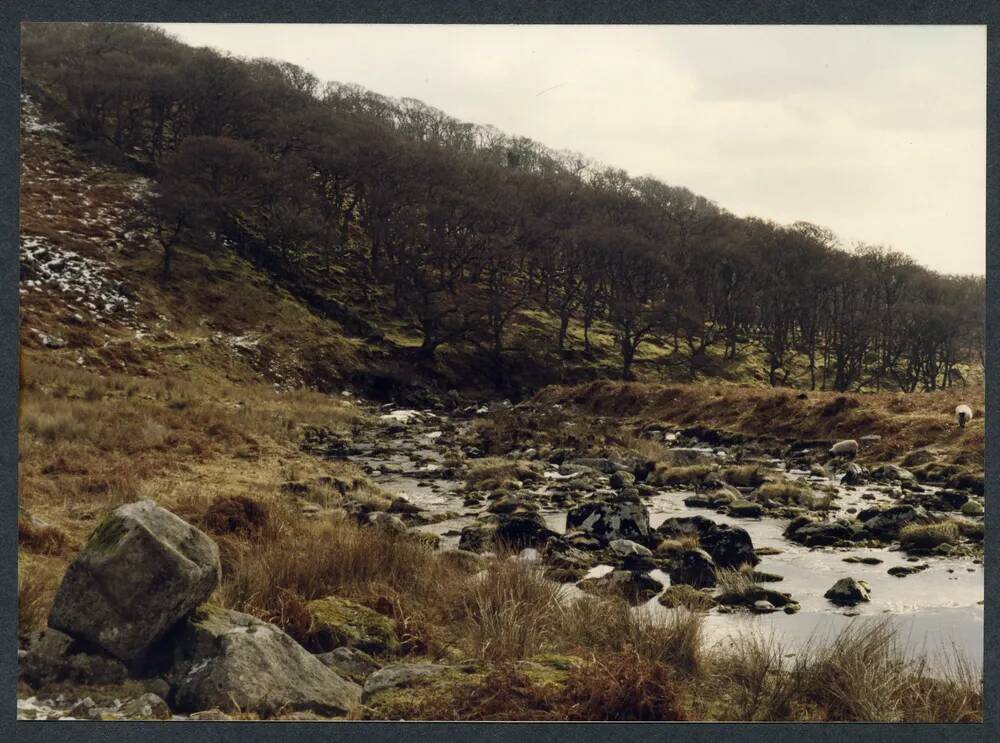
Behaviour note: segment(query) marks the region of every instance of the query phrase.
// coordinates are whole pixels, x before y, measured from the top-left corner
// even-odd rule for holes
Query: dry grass
[[[917,548],[926,549],[932,549],[942,544],[954,544],[958,541],[960,532],[957,524],[951,521],[923,524],[911,524],[903,527],[899,533],[899,539],[901,546],[905,549]]]
[[[765,469],[759,465],[749,464],[730,467],[723,469],[721,474],[724,481],[734,486],[741,487],[757,487],[764,484],[768,475]]]
[[[463,608],[468,629],[464,633],[474,656],[493,661],[500,661],[526,658],[551,646],[555,640],[556,618],[560,612],[564,589],[561,585],[545,579],[541,571],[529,562],[513,558],[492,560],[486,569],[469,580],[463,593]]]
[[[496,489],[516,481],[523,483],[537,481],[540,477],[536,466],[527,461],[506,459],[494,457],[488,457],[480,460],[474,460],[470,465],[464,476],[469,487],[475,489]]]
[[[713,675],[704,677],[706,687],[701,698],[706,704],[699,712],[722,720],[805,720],[895,722],[973,722],[982,720],[982,679],[965,661],[955,660],[943,667],[931,668],[926,657],[909,654],[890,621],[869,620],[851,623],[829,642],[814,642],[789,659],[784,649],[771,637],[749,632],[736,637],[734,643],[712,659]]]
[[[755,435],[765,433],[791,439],[840,439],[878,433],[882,441],[860,453],[863,461],[888,461],[930,444],[944,451],[945,457],[982,468],[984,460],[984,388],[980,386],[914,395],[887,392],[847,394],[811,391],[803,401],[786,392],[720,383],[701,385],[626,383],[605,380],[567,387],[547,387],[532,399],[537,405],[561,404],[574,407],[577,413],[614,418],[633,431],[650,422],[673,425],[701,425]],[[954,421],[953,412],[956,405],[963,402],[972,405],[976,416],[963,430]]]
[[[696,486],[703,482],[706,477],[717,470],[716,465],[704,464],[695,464],[684,466],[665,466],[659,463],[654,470],[647,477],[647,482],[654,485],[667,486],[676,486],[683,485]]]
[[[17,608],[18,634],[25,634],[45,627],[49,610],[63,573],[62,565],[59,561],[43,558],[33,558],[19,551],[18,560],[18,587]]]
[[[651,662],[633,651],[613,654],[598,658],[572,673],[566,684],[565,697],[569,704],[563,719],[572,720],[625,721],[676,721],[689,719],[683,700],[683,686],[669,665],[659,662]]]
[[[829,510],[832,506],[834,496],[829,493],[819,493],[800,483],[787,479],[776,482],[771,482],[761,485],[754,493],[754,498],[761,502],[772,501],[780,504],[798,506],[813,510]]]

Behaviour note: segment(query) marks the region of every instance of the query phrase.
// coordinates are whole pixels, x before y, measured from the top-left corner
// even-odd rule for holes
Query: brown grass
[[[689,719],[682,697],[683,686],[669,666],[660,662],[651,662],[633,651],[614,654],[598,658],[571,673],[566,685],[565,696],[569,703],[564,719],[571,720],[625,721],[676,721]]]
[[[934,444],[953,460],[973,453],[968,463],[983,467],[984,418],[977,413],[973,421],[962,430],[952,418],[955,405],[966,402],[979,412],[986,405],[982,386],[913,395],[889,392],[849,394],[813,391],[802,401],[786,392],[721,383],[709,385],[627,383],[604,380],[566,387],[553,386],[540,391],[532,400],[539,405],[561,404],[575,406],[577,413],[617,418],[622,425],[634,430],[649,422],[679,425],[696,424],[754,435],[769,434],[790,439],[842,439],[877,433],[882,441],[860,453],[862,461],[886,461],[901,457],[916,448]]]
[[[951,521],[937,523],[923,524],[911,524],[903,527],[899,533],[899,542],[904,549],[917,548],[931,549],[942,544],[955,544],[959,537],[959,528],[957,524]]]
[[[770,500],[785,505],[791,505],[800,506],[812,510],[827,510],[831,508],[833,499],[833,494],[816,492],[804,484],[785,479],[780,481],[766,483],[762,485],[754,492],[754,498],[760,501]]]

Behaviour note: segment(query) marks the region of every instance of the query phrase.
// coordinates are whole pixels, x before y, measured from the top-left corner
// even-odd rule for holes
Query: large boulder
[[[361,687],[339,676],[277,627],[246,614],[204,605],[191,614],[172,639],[173,663],[167,675],[173,689],[174,706],[177,710],[189,712],[216,708],[225,712],[251,712],[266,717],[282,712],[308,711],[329,716],[345,715],[360,701]]]
[[[859,520],[863,522],[865,528],[881,539],[886,540],[895,539],[903,527],[912,524],[929,523],[932,519],[921,506],[899,505],[883,510],[863,511],[858,516]]]
[[[462,530],[458,547],[462,550],[478,552],[498,547],[508,547],[521,550],[526,547],[542,547],[550,538],[559,537],[556,533],[548,528],[543,518],[537,511],[522,510],[512,513],[490,514],[489,519],[466,525]]]
[[[56,594],[48,619],[49,626],[98,645],[127,663],[139,662],[154,643],[191,610],[205,601],[218,585],[220,570],[218,547],[208,536],[168,511],[147,500],[121,506],[105,518],[70,565]]]
[[[605,543],[618,539],[625,539],[642,542],[649,538],[650,532],[648,509],[638,501],[620,499],[607,501],[593,501],[576,506],[567,513],[567,529],[575,529],[590,535]]]
[[[670,573],[671,583],[689,585],[696,588],[713,587],[716,583],[715,573],[717,565],[706,551],[701,549],[689,549],[681,553]]]
[[[884,464],[875,468],[871,472],[872,479],[883,481],[904,482],[912,482],[916,479],[913,473],[903,468],[893,464]]]
[[[853,540],[858,532],[856,525],[845,519],[839,519],[832,521],[819,521],[808,516],[800,516],[790,522],[784,531],[784,537],[809,547],[822,546],[829,546],[839,542]]]
[[[702,548],[708,552],[717,566],[727,568],[737,568],[744,564],[756,565],[760,561],[754,551],[751,537],[745,529],[725,524],[718,524],[707,518],[699,516],[666,519],[656,531],[664,538],[675,538],[687,536],[694,536],[698,538]]]

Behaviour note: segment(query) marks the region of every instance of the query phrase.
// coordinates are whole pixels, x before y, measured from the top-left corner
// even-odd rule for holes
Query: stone
[[[567,529],[577,529],[598,539],[603,542],[609,542],[618,539],[626,539],[636,541],[645,541],[650,534],[648,509],[640,503],[625,501],[593,501],[576,506],[567,513]]]
[[[389,533],[400,534],[404,534],[407,530],[407,525],[397,516],[386,512],[376,511],[367,514],[367,523],[375,528],[383,530]]]
[[[912,482],[916,479],[912,472],[896,465],[890,464],[884,464],[872,470],[871,475],[873,479],[881,481],[900,482]]]
[[[50,627],[96,644],[127,663],[139,662],[154,643],[191,610],[206,600],[218,585],[220,572],[219,551],[211,538],[168,511],[147,500],[121,506],[105,518],[70,565],[56,594],[48,619]]]
[[[593,593],[604,594],[616,594],[621,596],[628,602],[632,604],[639,604],[644,603],[658,594],[663,588],[663,584],[645,573],[622,570],[614,570],[601,576],[582,580],[578,585],[581,590]]]
[[[729,504],[727,512],[733,517],[758,518],[762,516],[764,512],[764,507],[760,504],[749,501],[741,500]]]
[[[453,672],[454,666],[441,664],[421,663],[411,663],[407,664],[398,664],[385,667],[371,674],[366,680],[360,700],[366,704],[375,694],[390,689],[408,687],[421,680],[438,675]]]
[[[696,588],[711,587],[716,584],[715,575],[716,565],[709,553],[701,549],[690,549],[682,552],[679,556],[674,567],[670,572],[670,579],[673,584],[683,584],[692,586]]]
[[[615,471],[610,478],[610,486],[617,490],[621,490],[625,488],[634,486],[636,481],[635,477],[632,473],[624,471]]]
[[[334,596],[309,601],[305,606],[313,620],[307,644],[312,648],[326,652],[345,646],[376,654],[393,653],[398,651],[400,645],[393,620],[366,606]]]
[[[401,514],[412,515],[419,514],[422,509],[418,506],[412,503],[401,495],[393,500],[387,510],[387,513],[394,514]]]
[[[961,511],[962,515],[970,517],[980,516],[984,514],[984,506],[977,501],[970,500],[961,506]]]
[[[361,686],[343,678],[323,664],[277,627],[246,614],[202,605],[180,626],[172,644],[173,662],[168,674],[174,693],[174,705],[180,711],[191,712],[216,708],[224,712],[255,713],[264,717],[286,712],[309,711],[330,716],[346,714],[360,702]]]
[[[850,577],[846,577],[837,581],[823,596],[833,603],[842,606],[853,606],[864,601],[870,601],[870,587],[864,580],[860,581]]]
[[[112,684],[124,682],[128,676],[128,668],[119,660],[109,655],[102,649],[53,629],[47,628],[33,633],[29,636],[26,651],[18,658],[18,676],[34,688],[48,684],[66,681],[81,684]]]
[[[760,561],[755,553],[750,535],[745,529],[724,524],[718,524],[707,518],[699,516],[666,519],[657,529],[657,533],[664,538],[677,538],[685,536],[696,536],[704,550],[708,552],[717,567],[737,568],[744,564],[755,565]]]
[[[846,485],[859,485],[864,483],[867,479],[867,472],[859,465],[855,463],[851,463],[847,465],[844,473],[841,478],[841,484]]]
[[[926,564],[915,566],[896,566],[887,570],[888,574],[899,578],[908,576],[926,569],[930,566]]]
[[[762,613],[768,613],[776,611],[776,607],[770,602],[766,600],[759,600],[754,602],[753,607],[755,612]]]
[[[852,540],[856,534],[855,526],[842,518],[828,522],[821,522],[807,516],[801,516],[791,521],[784,531],[784,537],[809,547],[818,546],[829,546],[845,540]]]
[[[859,446],[858,442],[854,440],[842,440],[833,444],[829,450],[829,454],[835,456],[854,456],[858,453]]]
[[[340,647],[329,652],[320,654],[316,656],[323,664],[335,671],[340,675],[357,683],[363,683],[368,676],[380,669],[381,665],[366,653],[356,648]]]
[[[170,720],[173,714],[166,702],[160,697],[152,693],[147,693],[125,703],[119,713],[125,718],[131,720]]]
[[[226,721],[234,719],[231,716],[226,714],[217,708],[192,713],[188,717],[189,720],[198,721]]]
[[[863,522],[865,528],[882,540],[896,539],[901,528],[913,523],[927,523],[931,520],[924,508],[917,506],[901,505],[882,510],[863,511],[859,515],[859,520]]]

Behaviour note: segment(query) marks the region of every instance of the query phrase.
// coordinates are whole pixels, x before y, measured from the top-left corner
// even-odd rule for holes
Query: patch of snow
[[[56,134],[61,133],[62,129],[61,125],[54,123],[45,123],[41,121],[38,107],[28,94],[22,93],[20,97],[21,101],[21,126],[23,131],[33,134]]]

